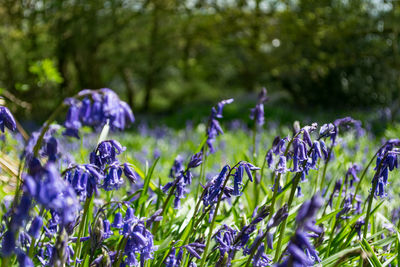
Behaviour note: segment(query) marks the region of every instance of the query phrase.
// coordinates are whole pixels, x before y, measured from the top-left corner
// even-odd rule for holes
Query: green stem
[[[176,187],[179,180],[177,178],[171,188],[167,197],[163,204],[162,209],[160,216],[164,216],[163,215],[166,209],[171,198],[175,192],[174,192]],[[155,222],[152,230],[153,236],[157,231],[160,223],[158,220],[157,222]]]
[[[123,236],[120,242],[119,243],[117,250],[117,257],[115,262],[114,267],[117,267],[121,265],[121,263],[123,256],[123,252],[127,243],[128,238],[127,238]]]
[[[371,159],[367,165],[364,169],[361,176],[360,175],[360,179],[355,189],[354,195],[352,199],[352,203],[353,203],[358,192],[360,188],[360,186],[370,166],[373,162],[377,156],[379,152],[380,148]]]
[[[332,220],[335,220],[333,224],[329,238],[328,244],[326,252],[325,258],[328,258],[330,253],[330,250],[332,242],[335,229],[337,225],[337,221],[335,218]]]
[[[74,254],[73,261],[75,262],[75,266],[78,266],[77,258],[79,258],[81,253],[81,238],[83,235],[85,227],[86,229],[87,223],[87,216],[91,201],[92,201],[93,197],[92,195],[91,197],[86,199],[84,206],[84,212],[83,210],[82,220],[79,227],[77,240],[76,243],[76,253]]]
[[[233,166],[235,167],[230,168],[229,172],[225,178],[225,180],[218,198],[217,204],[214,212],[212,221],[210,227],[210,231],[207,238],[206,244],[201,260],[200,267],[203,267],[205,263],[205,259],[206,260],[209,247],[212,235],[213,235],[213,231],[217,215],[218,215],[218,211],[221,201],[226,185],[229,180],[229,177],[232,171],[240,162]]]
[[[256,155],[257,157],[256,150],[256,142],[257,128],[257,124],[254,122],[252,134],[252,138],[253,152],[253,162],[256,163]]]
[[[285,218],[282,223],[282,225],[280,229],[280,233],[278,241],[275,255],[274,260],[274,262],[277,262],[279,260],[281,248],[286,226],[287,224],[287,218]],[[300,174],[302,173],[297,173],[295,177],[292,179],[294,179],[291,190],[288,202],[288,213],[289,213],[294,197],[295,192],[297,188],[297,186],[300,180]]]
[[[364,229],[363,233],[363,237],[365,240],[367,235],[368,229],[368,224],[374,196],[375,192],[378,182],[378,176],[382,167],[382,164],[385,160],[387,156],[387,152],[383,157],[378,167],[373,179],[372,188],[369,196],[368,203],[367,211],[365,221]]]

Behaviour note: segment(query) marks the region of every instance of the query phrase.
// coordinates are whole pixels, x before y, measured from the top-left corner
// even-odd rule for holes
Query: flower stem
[[[92,197],[86,199],[84,206],[84,212],[83,210],[82,220],[79,227],[77,240],[76,243],[76,253],[74,253],[73,261],[75,262],[75,266],[79,265],[77,259],[79,258],[81,251],[81,245],[82,245],[81,241],[81,237],[82,237],[84,233],[84,229],[85,229],[87,225],[88,219],[87,217],[90,205],[93,198],[93,196],[90,196]]]
[[[205,263],[205,259],[206,260],[209,247],[212,235],[213,235],[213,231],[217,215],[218,215],[218,211],[226,185],[229,179],[229,177],[232,171],[240,162],[233,166],[235,167],[230,168],[229,172],[226,177],[223,185],[221,189],[213,216],[213,218],[210,227],[210,231],[207,238],[206,244],[202,257],[200,265],[200,267],[203,267]]]
[[[287,218],[285,218],[282,223],[282,225],[280,229],[280,233],[278,241],[275,255],[274,260],[274,262],[277,262],[279,260],[281,248],[286,226],[287,224]],[[302,173],[297,173],[293,179],[293,181],[289,198],[288,203],[288,210],[287,212],[289,213],[294,197],[295,192],[297,188],[297,186],[300,180],[300,174]]]

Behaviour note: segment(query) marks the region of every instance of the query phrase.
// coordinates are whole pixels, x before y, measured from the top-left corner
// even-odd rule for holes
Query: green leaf
[[[366,239],[363,238],[361,242],[361,248],[366,252],[368,260],[370,263],[372,265],[376,267],[382,267],[382,265],[379,260],[372,248]]]

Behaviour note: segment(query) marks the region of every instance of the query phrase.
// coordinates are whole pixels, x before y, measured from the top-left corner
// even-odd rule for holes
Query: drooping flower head
[[[133,123],[135,119],[131,109],[128,104],[120,100],[117,94],[115,94],[111,89],[105,88],[98,90],[84,90],[78,93],[78,98],[69,98],[65,100],[65,104],[69,107],[64,125],[66,129],[63,133],[68,136],[79,138],[79,129],[84,125],[94,127],[102,127],[108,122],[112,129],[122,130],[131,123]],[[84,98],[81,100],[77,99],[79,98]]]
[[[264,123],[264,102],[268,100],[266,88],[262,88],[262,89],[258,96],[258,102],[255,107],[256,108],[251,109],[251,111],[250,118],[255,121],[256,124],[260,126],[262,126]]]
[[[312,235],[307,232],[312,232],[314,236],[314,234],[320,234],[323,230],[315,225],[315,218],[316,214],[323,203],[322,197],[318,194],[312,197],[311,200],[306,201],[300,208],[296,217],[297,228],[289,243],[287,250],[289,255],[279,266],[314,266],[316,262],[320,262],[321,261],[316,250],[309,240],[310,235]]]
[[[223,134],[223,131],[217,119],[222,118],[222,114],[223,108],[226,104],[229,104],[233,102],[233,99],[226,99],[228,100],[223,100],[217,104],[217,106],[212,108],[211,113],[208,124],[207,131],[207,145],[209,148],[211,154],[215,151],[213,144],[213,143],[218,135]]]
[[[382,198],[386,196],[385,188],[388,183],[388,178],[389,172],[393,171],[393,170],[398,168],[398,156],[400,153],[400,140],[396,139],[391,139],[386,142],[379,150],[377,154],[376,165],[374,169],[376,172],[371,182],[373,185],[376,181],[376,186],[377,187],[370,189],[374,191],[374,195]]]
[[[192,181],[193,174],[192,176],[191,170],[201,165],[202,161],[202,156],[203,158],[202,151],[191,156],[186,168],[184,168],[183,163],[183,159],[178,155],[174,162],[174,163],[170,171],[170,177],[174,179],[173,181],[169,182],[162,188],[163,192],[167,192],[170,190],[175,190],[174,193],[175,197],[174,204],[174,208],[177,209],[180,207],[180,199],[184,198]]]
[[[16,129],[16,122],[13,116],[7,107],[1,106],[0,107],[0,129],[3,134],[5,131],[5,127],[9,129],[11,131],[15,131]]]

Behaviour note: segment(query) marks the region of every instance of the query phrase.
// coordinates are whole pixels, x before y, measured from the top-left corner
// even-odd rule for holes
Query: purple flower
[[[94,164],[100,168],[100,169],[104,169],[106,166],[106,164],[110,164],[115,162],[117,161],[116,156],[122,153],[126,148],[121,145],[118,141],[114,140],[105,140],[98,145],[95,151],[90,154],[90,161],[93,165]]]
[[[267,93],[267,91],[264,87],[259,94],[258,97],[258,102],[255,107],[256,108],[251,109],[251,111],[250,118],[255,121],[257,125],[262,126],[264,123],[264,107],[263,103],[268,100]]]
[[[143,221],[139,221],[129,229],[127,238],[128,238],[124,252],[127,257],[124,264],[131,265],[137,265],[136,254],[140,254],[140,261],[142,266],[147,259],[153,259],[153,253],[156,248],[153,243],[153,236],[150,231],[145,228]]]
[[[109,123],[112,129],[123,130],[128,125],[134,122],[135,118],[128,104],[120,100],[116,94],[111,90],[107,88],[104,88],[99,90],[83,90],[77,95],[81,97],[84,96],[82,101],[72,98],[67,99],[65,102],[69,107],[64,125],[66,129],[63,133],[68,136],[79,138],[79,130],[82,125],[97,127],[101,127],[107,123]]]
[[[40,204],[48,209],[55,210],[60,216],[62,225],[64,225],[74,221],[77,212],[80,207],[75,193],[71,185],[63,180],[54,164],[48,163],[44,168],[43,174],[32,177],[33,176],[26,176],[25,179],[26,183],[33,185],[28,193]]]
[[[124,163],[123,166],[123,171],[126,178],[132,183],[136,183],[136,182],[138,179],[137,175],[133,168],[128,163]]]
[[[286,163],[286,157],[284,156],[280,156],[280,157],[276,170],[276,172],[281,173],[282,173],[282,174],[287,172]]]
[[[32,261],[24,252],[20,251],[17,254],[17,259],[20,267],[34,267],[34,265]]]
[[[243,177],[244,169],[243,165],[239,165],[234,175],[234,188],[233,195],[236,196],[240,196],[241,194],[241,192],[239,191],[242,187],[242,181]]]
[[[319,234],[323,231],[314,225],[316,213],[323,204],[323,200],[319,194],[317,194],[307,201],[301,206],[296,217],[297,228],[294,235],[290,241],[287,250],[289,255],[283,262],[277,266],[314,266],[315,263],[321,261],[318,255],[318,252],[310,242],[309,239],[310,234],[306,233],[309,231]]]
[[[92,164],[85,164],[83,165],[76,165],[68,168],[65,174],[65,178],[72,186],[77,196],[79,197],[80,201],[84,201],[87,197],[91,197],[95,193],[97,192],[97,188],[100,181],[104,179],[103,175],[98,168],[98,167]]]
[[[231,261],[233,257],[234,253],[236,249],[234,243],[237,233],[235,230],[226,225],[224,225],[215,235],[215,240],[217,244],[217,248],[220,252],[220,256],[218,261],[217,266],[231,266]]]
[[[213,107],[211,111],[211,113],[208,124],[207,131],[207,141],[206,143],[209,148],[211,154],[215,151],[213,144],[213,143],[218,135],[223,134],[223,131],[217,119],[222,118],[222,112],[224,105],[229,104],[233,102],[233,99],[229,99],[227,100],[223,100],[217,104],[217,107]]]
[[[4,234],[2,238],[2,254],[6,256],[9,256],[14,250],[16,245],[15,234],[13,231],[9,230],[7,230]]]
[[[400,152],[396,146],[400,146],[398,142],[390,140],[385,143],[385,145],[378,151],[375,170],[376,172],[372,181],[373,185],[376,181],[376,186],[377,187],[370,189],[374,191],[375,196],[378,196],[382,198],[386,196],[385,188],[388,183],[388,176],[389,172],[395,170],[393,169],[398,168],[398,155]]]
[[[217,176],[211,180],[209,185],[206,189],[205,188],[206,192],[203,197],[203,202],[205,206],[211,205],[212,204],[216,202],[221,191],[223,186],[223,184],[230,169],[229,165],[225,165],[221,171],[218,176]]]
[[[43,221],[42,217],[38,216],[36,217],[35,217],[31,224],[30,228],[29,229],[28,234],[32,237],[36,239],[39,237],[40,231],[43,225]]]
[[[82,125],[80,121],[79,114],[80,113],[79,108],[77,105],[78,102],[74,99],[70,98],[65,101],[69,104],[69,107],[64,125],[66,129],[63,134],[67,136],[79,138],[79,129],[80,129]]]
[[[16,129],[16,122],[13,116],[9,110],[9,109],[3,106],[0,106],[0,129],[4,134],[5,128],[5,127],[12,131],[15,131]]]
[[[117,166],[111,166],[108,170],[108,172],[104,179],[103,186],[102,186],[104,190],[108,191],[115,190],[119,189],[123,183],[122,174],[123,173],[122,169]]]
[[[183,251],[184,250],[180,249],[177,255],[176,254],[176,249],[173,247],[170,252],[168,256],[165,261],[165,266],[168,267],[180,267],[181,265],[182,257],[183,255]]]
[[[183,163],[183,159],[178,155],[174,162],[170,172],[169,178],[174,178],[174,181],[168,183],[162,187],[163,192],[168,192],[173,187],[175,197],[174,202],[174,208],[177,209],[180,207],[180,199],[184,198],[185,194],[188,190],[188,186],[192,183],[192,174],[190,169],[198,167],[202,162],[202,152],[196,154],[191,157],[187,166],[185,170]]]
[[[197,258],[197,259],[201,259],[201,256],[199,256],[203,253],[205,246],[205,244],[199,243],[191,243],[184,246],[183,247],[188,251],[191,256]]]
[[[123,223],[122,214],[119,212],[117,212],[114,216],[114,220],[112,224],[111,223],[111,227],[118,228],[116,229],[121,229],[123,227]]]

